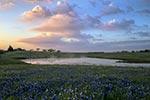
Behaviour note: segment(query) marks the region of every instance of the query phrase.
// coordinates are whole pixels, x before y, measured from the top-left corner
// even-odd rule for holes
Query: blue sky
[[[37,48],[46,49],[52,48],[57,49],[64,51],[112,51],[131,50],[150,49],[150,9],[149,4],[150,6],[149,0],[89,0],[1,0],[0,3],[0,49],[7,49],[8,45],[11,45],[16,48],[19,47],[27,49],[33,49]]]

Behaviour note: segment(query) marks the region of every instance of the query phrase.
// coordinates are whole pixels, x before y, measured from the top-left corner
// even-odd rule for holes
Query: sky
[[[63,51],[84,52],[99,52],[103,51],[107,52],[127,50],[131,51],[132,50],[137,50],[150,49],[150,0],[0,0],[0,49],[7,49],[10,44],[15,48],[34,49],[38,48],[45,49],[49,49],[51,48]]]

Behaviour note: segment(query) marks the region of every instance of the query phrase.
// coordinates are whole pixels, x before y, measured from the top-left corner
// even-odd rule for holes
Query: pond
[[[47,64],[52,65],[58,64],[59,65],[95,65],[100,66],[98,65],[107,66],[114,66],[127,67],[125,66],[134,67],[150,67],[150,63],[120,63],[121,60],[109,59],[92,58],[88,58],[85,57],[81,58],[50,58],[34,59],[28,59],[22,60],[23,62],[32,64],[36,64],[47,65]]]

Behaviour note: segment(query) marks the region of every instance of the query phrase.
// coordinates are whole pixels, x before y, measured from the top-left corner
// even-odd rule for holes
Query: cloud
[[[75,6],[71,6],[66,2],[68,1],[57,1],[57,4],[54,9],[53,13],[56,14],[67,14],[72,16],[76,16],[76,14],[73,9],[74,7]]]
[[[122,41],[112,42],[108,42],[98,43],[94,45],[97,47],[104,47],[102,48],[97,49],[99,48],[96,48],[97,51],[112,51],[110,52],[115,51],[129,50],[131,50],[129,51],[134,50],[149,49],[150,47],[150,40],[130,40],[126,41]]]
[[[103,3],[107,6],[106,7],[103,11],[102,9],[100,13],[102,13],[100,15],[101,17],[106,16],[117,14],[125,12],[119,8],[119,7],[114,5],[113,3],[108,1],[109,2],[105,2]]]
[[[30,38],[24,38],[17,40],[17,42],[21,42],[34,45],[39,46],[44,46],[45,49],[45,47],[47,48],[51,48],[63,50],[68,50],[66,49],[70,50],[74,48],[78,48],[78,49],[82,48],[82,50],[85,46],[85,45],[89,43],[88,39],[89,39],[92,37],[88,35],[74,34],[75,35],[81,35],[79,36],[69,36],[65,34],[48,33],[43,33],[41,34],[36,35],[38,36],[34,36]]]
[[[134,8],[130,6],[127,6],[127,12],[133,12],[134,10]]]
[[[89,4],[93,7],[96,7],[96,2],[89,0],[88,0]]]
[[[42,7],[38,5],[36,5],[33,9],[29,11],[25,11],[21,16],[20,20],[24,22],[31,22],[38,19],[45,18],[51,16],[51,12],[46,8]]]
[[[137,35],[143,37],[150,37],[150,31],[144,31],[140,32],[135,32],[131,34]]]
[[[150,40],[139,40],[125,41],[109,42],[103,42],[101,39],[101,42],[92,43],[85,39],[77,40],[79,39],[71,38],[64,38],[65,40],[62,38],[56,35],[48,36],[42,36],[40,35],[36,37],[21,39],[17,41],[20,42],[31,44],[37,46],[39,46],[45,48],[51,48],[58,49],[63,51],[80,52],[80,51],[85,52],[90,52],[90,51],[94,52],[98,51],[98,52],[102,51],[109,52],[115,51],[128,50],[134,50],[149,49],[150,45]]]
[[[112,31],[122,31],[120,30],[128,31],[132,29],[132,26],[134,26],[134,20],[125,20],[125,19],[120,22],[118,22],[114,19],[111,20],[106,23],[99,26],[99,27],[101,30]]]
[[[125,32],[131,30],[135,24],[134,20],[128,20],[124,19],[119,21],[115,19],[113,19],[107,22],[103,23],[99,17],[92,16],[87,14],[86,16],[79,16],[75,11],[74,6],[70,6],[67,2],[68,1],[57,1],[55,6],[51,14],[49,10],[43,7],[34,7],[31,11],[27,11],[23,14],[26,15],[30,15],[29,16],[23,16],[31,21],[36,19],[48,17],[49,18],[29,30],[41,33],[36,35],[37,36],[31,36],[33,37],[19,39],[18,42],[21,42],[43,47],[59,49],[65,51],[103,51],[107,50],[132,49],[132,45],[136,48],[140,48],[140,46],[142,47],[142,43],[144,45],[143,41],[141,44],[134,44],[137,43],[133,41],[129,41],[109,42],[105,42],[104,43],[105,39],[96,38],[91,35],[83,34],[84,31],[92,30],[109,31],[113,31],[117,32],[121,31]],[[124,12],[124,11],[119,8],[119,7],[114,5],[114,3],[107,1],[109,2],[103,2],[104,4],[107,8],[103,10],[102,9],[101,16],[104,17],[102,16],[107,16]],[[128,9],[132,9],[130,6]],[[43,14],[40,13],[43,12]],[[38,9],[40,8],[41,10]]]
[[[110,6],[108,5],[113,4],[113,2],[106,0],[101,0],[101,3],[106,6]]]
[[[150,16],[150,9],[145,9],[137,11],[138,13],[143,14],[147,16]]]
[[[54,1],[52,0],[23,0],[30,3],[33,3],[44,2],[44,1],[50,3]]]
[[[19,42],[23,42],[33,44],[51,44],[55,43],[56,45],[57,41],[58,43],[61,36],[56,34],[48,33],[42,33],[40,34],[39,34],[30,38],[25,38],[17,40]]]
[[[99,19],[100,18],[89,16],[91,15],[87,15],[85,19],[84,18],[84,23],[87,28],[90,29],[99,29],[99,25],[100,27],[102,23]]]
[[[10,8],[14,6],[16,4],[14,2],[7,0],[1,0],[0,3],[0,9],[5,10]]]
[[[135,25],[135,24],[134,20],[128,20],[124,19],[118,22],[118,21],[115,20],[117,19],[113,19],[107,22],[101,22],[101,21],[98,17],[94,17],[87,15],[85,19],[82,19],[84,24],[85,29],[88,29],[86,30],[91,29],[99,30],[108,31],[125,31],[126,32],[132,30],[132,29]]]
[[[150,1],[148,0],[139,0],[139,3],[145,6],[149,6]]]
[[[35,3],[36,2],[40,2],[44,0],[24,0],[27,2]]]
[[[49,2],[47,3],[52,3],[54,1],[52,0],[46,0]]]
[[[49,18],[49,20],[44,22],[43,23],[39,25],[34,28],[32,28],[33,31],[44,32],[63,32],[74,31],[83,29],[84,26],[83,25],[81,20],[80,22],[80,18],[73,17],[66,14],[57,14]]]
[[[134,3],[137,7],[144,8],[142,7],[146,8],[144,7],[149,7],[149,4],[150,0],[135,0],[137,1],[133,0],[125,0],[127,4],[128,3],[129,5],[129,3],[134,5]]]
[[[53,44],[61,43],[59,44],[66,43],[71,42],[69,43],[73,42],[86,41],[88,41],[86,40],[93,38],[89,35],[80,35],[82,34],[78,35],[80,34],[75,34],[72,36],[67,34],[55,33],[41,33],[39,34],[34,36],[30,38],[25,38],[17,40],[20,42],[23,42],[37,44],[37,43],[40,44],[48,44],[55,43]]]
[[[47,21],[43,22],[30,30],[35,31],[36,31],[43,34],[39,34],[36,36],[34,36],[30,38],[24,38],[17,41],[22,42],[32,44],[46,45],[52,47],[56,47],[56,49],[64,48],[65,50],[64,46],[68,46],[69,48],[70,49],[74,47],[75,45],[77,46],[82,44],[83,46],[81,47],[84,47],[86,43],[89,43],[89,40],[94,38],[90,35],[82,34],[81,31],[85,29],[86,29],[87,25],[86,27],[84,20],[77,16],[72,16],[67,13],[71,11],[69,10],[62,13],[58,13],[50,17],[49,18]],[[79,47],[77,48],[82,48],[80,47]]]
[[[76,14],[73,9],[74,6],[71,6],[67,4],[67,1],[58,1],[56,7],[53,12],[53,15],[48,18],[49,19],[36,26],[30,29],[33,31],[35,31],[41,33],[37,35],[29,38],[23,38],[17,41],[30,44],[49,45],[47,46],[53,47],[53,46],[57,48],[55,49],[64,48],[64,45],[68,45],[70,48],[71,49],[75,45],[77,46],[82,44],[84,48],[85,44],[85,43],[89,43],[89,40],[94,38],[92,37],[94,36],[84,34],[84,35],[80,32],[90,27],[87,25],[86,27],[86,24],[87,20],[83,19],[82,19],[77,15]],[[92,21],[94,22],[94,17],[93,19],[89,17],[91,20]],[[92,22],[89,23],[92,24]],[[96,19],[95,22],[96,24]],[[77,47],[80,48],[82,47]]]

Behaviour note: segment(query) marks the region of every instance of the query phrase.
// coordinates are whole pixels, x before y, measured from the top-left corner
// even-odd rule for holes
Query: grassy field
[[[97,54],[91,53],[77,54],[73,53],[60,53],[38,52],[18,51],[16,52],[10,52],[0,55],[0,100],[150,100],[150,68],[144,68],[140,67],[136,68],[128,67],[122,67],[100,66],[94,66],[60,65],[32,65],[23,63],[19,61],[19,59],[28,58],[34,58],[57,57],[78,57],[87,56],[94,57],[107,56],[102,53]],[[139,57],[143,54],[143,58],[145,57],[149,58],[146,53],[140,54]],[[138,55],[133,58],[138,58]],[[114,56],[110,54],[111,58]],[[128,53],[128,60],[130,57]],[[119,58],[119,53],[118,56]]]
[[[129,52],[125,53],[119,52],[121,53],[117,52],[119,53],[89,53],[85,56],[96,58],[102,58],[117,59],[124,60],[124,62],[128,62],[133,63],[131,62],[136,63],[150,63],[150,52],[137,52],[131,53]]]

